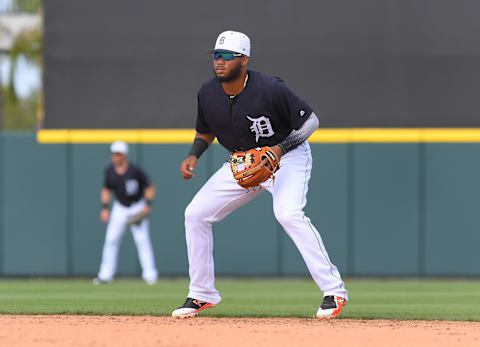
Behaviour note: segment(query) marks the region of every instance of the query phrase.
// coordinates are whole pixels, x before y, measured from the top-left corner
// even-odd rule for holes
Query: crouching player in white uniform
[[[127,227],[131,228],[142,270],[142,278],[148,284],[155,284],[158,276],[149,233],[149,217],[151,210],[151,205],[155,196],[155,188],[146,173],[128,160],[128,145],[124,142],[118,141],[111,144],[111,157],[112,163],[105,169],[104,186],[101,191],[101,198],[102,208],[99,216],[103,222],[108,223],[99,274],[94,280],[94,284],[110,283],[113,279],[117,268],[118,253],[123,235]],[[111,211],[108,209],[112,199],[112,192],[115,197]]]
[[[280,168],[275,175],[275,181],[270,179],[253,189],[243,189],[235,180],[227,162],[205,183],[185,210],[185,224],[189,266],[190,284],[186,302],[171,313],[175,317],[183,318],[196,316],[200,310],[214,306],[222,300],[214,284],[214,266],[212,225],[265,191],[271,192],[275,217],[300,251],[313,279],[323,293],[323,299],[315,315],[320,318],[332,318],[338,316],[348,299],[348,294],[337,268],[330,260],[320,235],[304,212],[309,179],[311,175],[312,159],[307,138],[318,128],[319,120],[311,108],[288,88],[281,79],[247,69],[250,55],[250,39],[244,34],[232,31],[227,31],[219,35],[212,56],[215,77],[205,82],[198,93],[198,111],[196,127],[196,136],[189,155],[181,164],[180,171],[185,179],[191,179],[198,159],[215,138],[230,152],[258,147],[269,146],[280,160]]]

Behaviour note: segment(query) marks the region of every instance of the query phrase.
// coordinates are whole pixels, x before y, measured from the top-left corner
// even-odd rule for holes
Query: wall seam
[[[354,152],[355,146],[354,144],[348,144],[347,148],[347,214],[347,272],[350,276],[355,274],[355,226],[354,220],[355,216],[355,200],[354,202],[355,194],[355,150]]]
[[[74,271],[73,270],[74,266],[73,261],[74,256],[73,237],[73,215],[72,211],[73,207],[73,184],[74,180],[72,176],[74,174],[73,169],[73,155],[72,144],[68,143],[65,148],[66,162],[66,227],[66,259],[67,263],[66,265],[67,275],[72,276]]]
[[[419,162],[419,209],[418,244],[418,274],[423,277],[426,273],[426,222],[426,213],[427,209],[426,204],[427,204],[426,193],[427,188],[426,163],[426,144],[420,142],[419,147],[419,154],[418,158]]]
[[[140,143],[137,143],[135,149],[136,147],[136,156],[137,158],[136,163],[144,170],[147,175],[151,178],[151,173],[147,171],[145,167],[143,151],[144,149],[144,145]],[[136,265],[135,269],[136,273],[136,276],[141,276],[142,272],[142,268],[141,266],[139,256],[140,258],[139,250],[138,250],[133,237],[133,233],[130,232],[135,248],[136,253],[137,255],[135,259],[136,259]],[[150,222],[149,229],[149,234],[151,238],[151,224]],[[156,262],[156,257],[154,257],[154,258]],[[152,246],[153,248],[153,243]]]

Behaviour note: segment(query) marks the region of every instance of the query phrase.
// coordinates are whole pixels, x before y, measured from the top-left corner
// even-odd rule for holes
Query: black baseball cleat
[[[346,299],[338,296],[328,295],[330,296],[325,296],[321,305],[316,314],[316,318],[328,319],[335,318],[341,314],[343,308],[347,303]]]
[[[187,298],[182,306],[172,312],[172,317],[179,318],[191,318],[197,316],[199,311],[209,308],[214,307],[214,304],[199,300],[188,297]]]

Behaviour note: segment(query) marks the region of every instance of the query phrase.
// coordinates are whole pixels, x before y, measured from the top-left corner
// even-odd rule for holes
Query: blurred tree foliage
[[[37,28],[35,29],[22,32],[16,39],[10,51],[10,58],[11,62],[7,86],[3,88],[3,113],[4,117],[3,124],[3,129],[13,129],[17,130],[24,129],[34,129],[42,125],[44,115],[43,100],[43,93],[41,88],[28,97],[23,99],[19,99],[16,92],[14,75],[16,71],[18,57],[23,56],[31,62],[38,66],[40,72],[43,65],[43,28]]]
[[[38,106],[42,97],[40,91],[36,91],[25,99],[21,99],[16,102],[12,102],[7,96],[4,100],[3,111],[4,113],[3,128],[7,130],[32,130],[38,128],[43,118],[43,113],[39,111]]]
[[[17,11],[18,12],[24,12],[35,13],[39,12],[42,8],[42,6],[43,0],[13,0],[12,3],[13,10]]]

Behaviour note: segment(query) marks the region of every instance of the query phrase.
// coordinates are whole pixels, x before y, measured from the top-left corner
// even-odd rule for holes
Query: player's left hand
[[[110,211],[106,208],[102,208],[100,212],[100,218],[102,222],[107,223],[109,221],[110,215]]]
[[[270,147],[271,149],[276,155],[279,161],[281,157],[282,157],[284,153],[280,146],[278,145],[274,145],[276,146]]]
[[[270,149],[277,157],[278,161],[280,161],[280,159],[283,155],[284,153],[280,146],[278,145],[274,145],[276,146],[270,147]],[[265,165],[271,170],[277,171],[275,170],[278,170],[272,166],[275,165],[270,162],[268,160]]]
[[[142,214],[146,217],[148,217],[150,215],[151,211],[151,207],[148,205],[146,205],[143,209]]]

